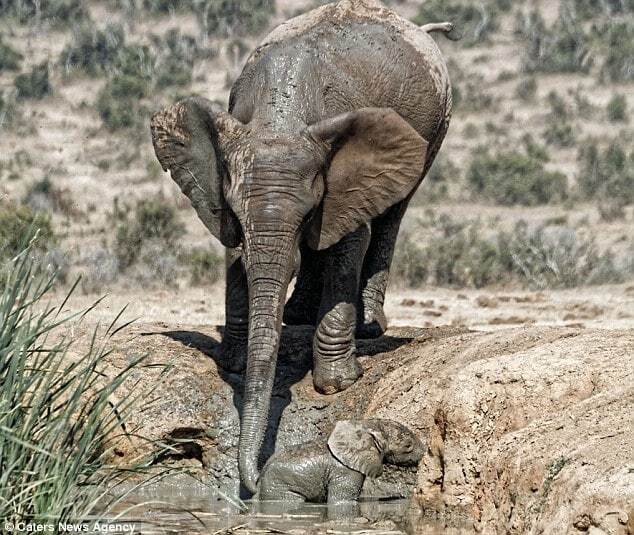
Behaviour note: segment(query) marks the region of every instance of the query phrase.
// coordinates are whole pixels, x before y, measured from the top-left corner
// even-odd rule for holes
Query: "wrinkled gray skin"
[[[282,322],[315,325],[313,382],[318,391],[329,394],[348,388],[363,374],[355,355],[354,336],[377,337],[387,329],[383,304],[393,250],[400,222],[409,200],[434,159],[447,130],[451,108],[451,91],[445,63],[431,36],[372,0],[345,0],[322,7],[277,27],[251,56],[231,91],[229,114],[216,109],[204,98],[188,98],[155,115],[152,120],[153,142],[158,159],[190,199],[200,218],[227,249],[226,324],[220,359],[224,368],[236,372],[246,369],[239,451],[241,481],[254,492],[258,476],[257,460],[267,421]],[[302,257],[294,293],[285,307],[286,289],[293,276],[298,249]],[[448,31],[448,24],[425,26],[430,31]]]
[[[402,465],[417,465],[424,452],[423,444],[410,430],[400,424],[389,420],[370,419],[366,420],[338,422],[327,442],[312,442],[300,445],[283,453],[274,454],[264,466],[259,480],[257,498],[263,501],[274,500],[297,502],[308,501],[322,503],[332,503],[357,500],[366,477],[376,477],[380,474],[383,463]]]

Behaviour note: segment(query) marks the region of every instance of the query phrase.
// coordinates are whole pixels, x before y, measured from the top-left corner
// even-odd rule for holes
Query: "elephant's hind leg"
[[[361,276],[361,288],[356,335],[360,338],[375,338],[381,336],[387,328],[387,321],[384,311],[384,305],[385,295],[388,283],[389,273],[401,220],[405,212],[408,202],[408,198],[395,205],[384,214],[372,221],[372,227],[371,239],[365,259]]]
[[[288,325],[316,325],[323,287],[323,253],[313,250],[303,242],[300,246],[301,259],[300,267],[294,290],[284,309],[283,322]]]
[[[318,323],[313,342],[313,354],[314,360],[313,381],[317,390],[327,395],[349,388],[362,374],[362,369],[356,358],[356,350],[354,337],[356,324],[359,281],[362,263],[369,241],[369,230],[366,224],[344,238],[338,243],[332,246],[327,252],[324,269],[324,285]]]
[[[245,271],[241,258],[241,251],[237,249],[226,249],[226,266],[225,327],[219,355],[219,365],[224,369],[237,373],[243,371],[246,366],[248,335],[248,288]]]

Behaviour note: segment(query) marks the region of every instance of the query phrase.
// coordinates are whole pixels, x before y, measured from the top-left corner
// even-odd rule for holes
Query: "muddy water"
[[[322,534],[389,535],[406,534],[435,535],[471,535],[472,531],[456,525],[448,526],[438,520],[431,519],[409,504],[409,500],[361,499],[358,503],[330,506],[319,504],[305,504],[300,506],[277,502],[259,503],[255,501],[243,502],[228,500],[209,488],[199,484],[181,485],[158,483],[133,492],[117,509],[120,515],[112,525],[112,532],[142,533],[146,535],[195,533],[219,535],[265,534],[270,533],[299,535],[304,533],[318,535]]]

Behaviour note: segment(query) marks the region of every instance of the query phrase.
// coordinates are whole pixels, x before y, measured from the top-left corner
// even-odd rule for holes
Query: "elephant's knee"
[[[321,320],[315,333],[314,344],[314,350],[318,355],[322,356],[327,360],[337,360],[348,356],[353,349],[354,341],[354,330],[356,318],[356,314],[354,305],[347,303],[339,303],[332,310],[325,314]]]

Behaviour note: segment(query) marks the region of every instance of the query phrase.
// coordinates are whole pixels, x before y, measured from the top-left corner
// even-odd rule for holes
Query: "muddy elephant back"
[[[323,118],[363,107],[388,107],[394,109],[422,136],[431,143],[433,152],[435,139],[443,137],[451,114],[451,90],[446,65],[434,40],[424,31],[374,0],[345,0],[322,6],[285,22],[273,30],[253,53],[245,65],[245,74],[265,56],[300,51],[319,58],[325,63],[320,70],[320,82],[323,86]]]

